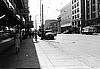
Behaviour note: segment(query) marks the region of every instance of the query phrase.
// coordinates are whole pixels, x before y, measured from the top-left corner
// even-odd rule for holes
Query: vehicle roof
[[[53,31],[51,30],[44,30],[47,31]]]
[[[83,29],[96,29],[94,27],[90,26],[85,26],[87,27],[83,27]]]

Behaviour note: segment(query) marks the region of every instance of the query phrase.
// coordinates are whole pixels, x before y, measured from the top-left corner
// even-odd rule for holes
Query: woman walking
[[[19,30],[16,30],[15,39],[15,41],[16,53],[18,53],[20,48],[20,37]]]

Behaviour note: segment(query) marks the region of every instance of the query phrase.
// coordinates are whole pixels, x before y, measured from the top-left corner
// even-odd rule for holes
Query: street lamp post
[[[41,0],[40,1],[40,25],[41,23]]]

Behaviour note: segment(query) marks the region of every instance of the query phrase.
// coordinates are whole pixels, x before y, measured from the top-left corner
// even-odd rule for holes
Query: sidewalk
[[[20,51],[17,55],[15,52],[15,47],[13,46],[2,54],[0,56],[0,68],[29,68],[40,69],[40,66],[37,55],[34,43],[33,43],[32,39],[28,39],[30,38],[23,40],[23,43],[22,41]]]
[[[83,63],[80,61],[79,61],[71,56],[71,55],[64,53],[63,52],[63,51],[56,48],[55,46],[48,44],[49,43],[44,40],[40,40],[40,37],[38,37],[37,42],[33,39],[33,40],[35,43],[35,45],[36,49],[40,64],[41,68],[42,69],[93,69],[87,66]]]

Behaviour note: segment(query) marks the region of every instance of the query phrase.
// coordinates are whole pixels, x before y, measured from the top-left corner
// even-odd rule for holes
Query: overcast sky
[[[63,6],[65,6],[66,4],[69,3],[69,1],[71,1],[71,0],[41,0],[43,5],[44,5],[44,9],[43,9],[44,10],[44,20],[46,20],[46,19],[57,19],[57,17],[60,14],[60,11],[57,11],[57,10],[60,10]],[[37,18],[39,18],[39,14],[40,14],[40,0],[29,0],[29,6],[30,7],[29,10],[30,10],[30,13],[32,15],[32,20],[34,20],[35,15],[37,15]],[[56,10],[56,9],[58,9]]]

